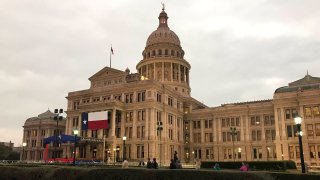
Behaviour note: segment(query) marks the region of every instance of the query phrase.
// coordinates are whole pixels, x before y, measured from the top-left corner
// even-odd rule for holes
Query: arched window
[[[162,54],[162,50],[160,50],[162,49],[158,50],[158,55],[161,56]]]

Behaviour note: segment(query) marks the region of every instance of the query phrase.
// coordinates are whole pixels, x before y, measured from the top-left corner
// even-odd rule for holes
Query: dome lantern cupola
[[[165,8],[164,4],[162,4],[163,6],[162,11],[159,15],[158,20],[159,18],[159,24],[158,28],[165,27],[169,28],[168,27],[168,24],[167,23],[168,17],[165,11],[164,12]]]

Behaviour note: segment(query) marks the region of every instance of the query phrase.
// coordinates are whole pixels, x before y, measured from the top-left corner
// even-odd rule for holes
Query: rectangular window
[[[208,120],[205,120],[205,128],[208,128]]]
[[[240,126],[240,119],[238,118],[236,118],[236,126]]]
[[[213,120],[209,120],[209,128],[213,128]]]
[[[231,133],[229,132],[227,132],[227,141],[231,141]]]
[[[91,133],[92,131],[91,137],[96,138],[97,138],[98,132],[97,134],[97,130],[92,130]]]
[[[205,142],[209,142],[209,133],[205,133]]]
[[[276,133],[275,129],[272,129],[271,132],[272,140],[275,140],[276,134]]]
[[[141,102],[145,101],[145,92],[138,92],[137,95],[137,102]]]
[[[314,159],[315,157],[316,159],[316,155],[315,146],[313,145],[311,146],[309,146],[310,154],[310,158]]]
[[[313,128],[313,124],[307,124],[307,134],[308,138],[313,138],[314,134]]]
[[[196,121],[193,121],[193,129],[196,129]]]
[[[266,129],[268,130],[265,131],[265,135],[266,141],[270,141],[271,139],[271,130]]]
[[[300,147],[299,146],[295,146],[296,154],[296,158],[299,159],[300,157]]]
[[[270,121],[269,116],[264,116],[264,125],[270,125],[271,124]]]
[[[194,143],[197,143],[198,138],[197,137],[197,133],[194,133],[193,135],[194,139]]]
[[[256,159],[258,158],[258,152],[257,148],[253,148],[253,158]]]
[[[271,115],[270,117],[270,121],[271,125],[274,125],[275,124],[274,115]]]
[[[74,101],[73,104],[73,109],[76,110],[78,109],[80,102],[81,101]]]
[[[292,132],[292,126],[291,125],[287,125],[287,137],[293,137]]]
[[[222,132],[222,138],[223,142],[226,142],[226,132]]]
[[[172,107],[173,105],[173,98],[172,97],[168,97],[168,105]]]
[[[304,108],[305,112],[304,111],[305,114],[305,118],[312,118],[312,116],[311,107],[306,107]]]
[[[213,142],[213,133],[209,133],[210,138],[210,142]]]
[[[46,132],[46,130],[41,130],[41,136],[45,136]]]
[[[256,137],[256,131],[254,129],[252,132],[252,141],[256,141],[257,140]]]
[[[260,117],[258,116],[252,116],[251,118],[250,116],[251,122],[251,126],[259,126],[261,124],[260,119]]]
[[[140,126],[137,126],[137,138],[140,138],[140,132],[141,134],[140,127]]]
[[[290,109],[286,109],[285,112],[285,118],[287,119],[291,119],[291,110]]]
[[[320,116],[319,106],[314,106],[313,109],[313,114],[314,118],[319,118]]]
[[[316,136],[320,136],[320,123],[316,123],[315,126],[315,132]],[[320,149],[319,150],[320,152]],[[319,157],[320,157],[320,156],[319,155]]]
[[[296,117],[298,114],[297,110],[294,108],[292,110],[292,118]]]
[[[201,123],[200,125],[201,121],[197,121],[197,128],[200,129],[201,129]]]
[[[257,141],[261,141],[261,130],[257,130]]]
[[[73,117],[72,126],[74,127],[78,127],[79,121],[79,117]]]
[[[161,94],[157,93],[157,102],[161,102]]]
[[[235,119],[233,118],[231,118],[231,126],[235,126]]]
[[[221,120],[222,124],[221,122],[222,126],[222,127],[226,127],[226,123],[224,118],[222,119]]]

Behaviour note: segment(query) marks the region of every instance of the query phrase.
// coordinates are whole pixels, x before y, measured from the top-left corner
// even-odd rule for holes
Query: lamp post
[[[123,160],[127,159],[126,158],[126,148],[125,144],[126,140],[126,136],[124,136],[123,139]]]
[[[232,149],[233,152],[232,153],[233,160],[235,161],[234,144],[234,136],[237,134],[236,129],[235,127],[230,127],[230,133],[232,136],[232,144],[233,142],[232,147],[233,151]]]
[[[55,109],[54,112],[55,113],[54,120],[56,120],[56,126],[55,141],[55,145],[54,158],[57,158],[58,157],[57,148],[59,143],[58,142],[59,131],[58,126],[58,122],[63,119],[63,117],[59,115],[63,113],[63,109]]]
[[[76,148],[77,140],[78,130],[76,129],[74,129],[73,132],[75,138],[74,141],[74,147],[73,162],[73,166],[75,166],[76,152]]]
[[[295,123],[297,127],[298,133],[299,143],[300,155],[300,159],[301,163],[302,173],[305,173],[305,168],[304,157],[303,153],[302,138],[302,133],[301,126],[302,118],[300,116],[296,116],[294,119]]]
[[[115,160],[116,148],[113,149],[114,153],[114,159],[113,157],[114,161],[114,167],[115,165]]]
[[[23,148],[22,157],[21,156],[22,160],[23,162],[24,160],[24,153],[25,155],[24,148],[26,147],[27,143],[25,142],[22,143]]]
[[[163,129],[163,125],[161,121],[158,121],[157,124],[157,131],[159,132],[160,140],[160,166],[161,168],[162,158],[162,149],[161,136],[161,132]]]

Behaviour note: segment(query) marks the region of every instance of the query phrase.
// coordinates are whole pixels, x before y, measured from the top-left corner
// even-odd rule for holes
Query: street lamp
[[[163,129],[163,125],[161,121],[158,121],[157,124],[157,131],[159,132],[160,140],[160,165],[161,167],[162,159],[162,149],[161,136],[161,132]]]
[[[76,152],[76,146],[77,140],[78,130],[76,129],[74,129],[73,132],[75,138],[74,141],[74,147],[73,162],[73,166],[75,166]]]
[[[124,136],[123,139],[123,160],[127,159],[126,158],[126,147],[125,146],[126,136]]]
[[[115,165],[115,160],[116,148],[113,149],[114,153],[114,167]]]
[[[58,142],[59,131],[58,126],[58,122],[62,120],[63,118],[63,117],[59,115],[63,113],[63,109],[55,109],[54,112],[55,113],[54,120],[56,120],[57,124],[56,122],[56,126],[55,141],[55,149],[54,158],[57,158],[58,157],[57,148],[59,143]]]
[[[25,142],[22,143],[23,148],[22,157],[22,162],[24,159],[24,153],[25,155],[24,148],[26,147],[27,143]]]
[[[300,159],[301,163],[302,173],[305,173],[305,168],[304,157],[303,153],[302,138],[302,132],[301,128],[302,118],[300,116],[296,116],[295,118],[294,116],[294,120],[297,127],[298,133],[299,142],[300,154]]]
[[[232,136],[232,141],[233,145],[232,143],[233,147],[232,145],[233,151],[232,155],[234,162],[235,160],[234,145],[234,136],[237,135],[236,128],[234,127],[230,127],[230,133]]]

